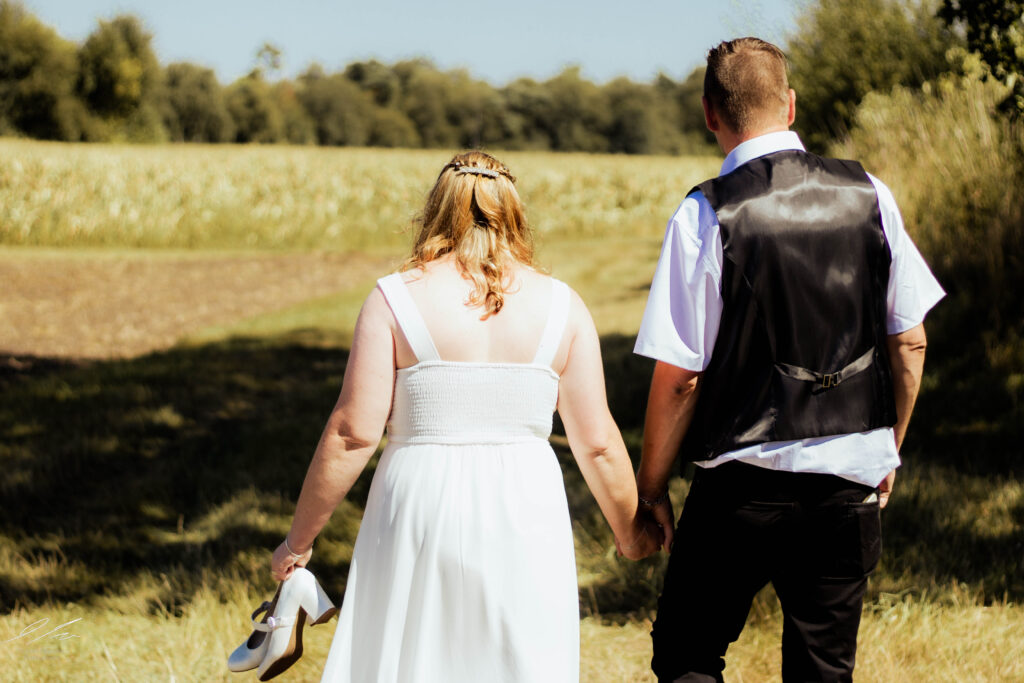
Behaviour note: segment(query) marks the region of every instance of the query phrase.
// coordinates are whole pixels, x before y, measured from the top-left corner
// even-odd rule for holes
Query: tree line
[[[140,141],[272,143],[398,147],[480,147],[567,151],[676,154],[714,151],[714,140],[705,130],[701,105],[703,66],[678,82],[663,73],[647,84],[621,77],[600,86],[582,77],[578,67],[570,67],[544,82],[524,77],[498,88],[463,70],[443,71],[424,58],[387,64],[376,61],[355,62],[334,73],[314,64],[293,80],[277,78],[282,54],[272,44],[263,45],[249,74],[223,86],[210,68],[184,61],[161,66],[152,48],[152,38],[138,18],[128,14],[101,21],[80,45],[64,39],[14,0],[0,0],[0,134],[69,141]],[[1010,112],[1024,110],[1022,1],[992,0],[980,4],[953,0],[820,0],[805,4],[785,48],[791,62],[791,82],[798,94],[796,127],[812,149],[822,151],[849,131],[861,102],[869,93],[925,87],[942,74],[962,71],[966,54],[980,55],[993,77],[1015,84],[1006,108]]]
[[[376,61],[355,62],[335,73],[313,64],[294,80],[275,78],[282,54],[269,43],[260,50],[251,73],[223,86],[211,69],[184,61],[161,66],[152,48],[152,36],[137,17],[124,15],[101,21],[80,45],[64,39],[15,0],[0,0],[0,134],[69,141],[140,141],[272,143],[398,147],[498,147],[508,149],[670,154],[703,151],[712,140],[705,132],[700,106],[703,73],[699,69],[680,83],[662,74],[651,83],[638,83],[623,77],[599,86],[583,78],[575,66],[545,81],[522,78],[497,88],[461,70],[442,71],[423,58],[386,65]]]

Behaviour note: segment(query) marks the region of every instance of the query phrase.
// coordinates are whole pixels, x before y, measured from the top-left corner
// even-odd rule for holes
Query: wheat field
[[[142,303],[182,297],[168,268],[184,262],[191,273],[280,253],[344,252],[344,260],[326,260],[352,270],[328,291],[212,322],[204,316],[169,348],[86,362],[71,351],[51,356],[0,353],[0,548],[0,681],[251,681],[226,671],[225,657],[248,633],[248,614],[272,592],[266,556],[286,530],[312,446],[339,387],[355,316],[379,265],[400,261],[409,241],[408,224],[449,152],[267,147],[66,145],[0,139],[0,260],[37,268],[39,280],[60,280],[73,263],[99,264],[98,268],[161,274],[130,281]],[[1023,483],[1011,473],[963,472],[948,466],[942,443],[973,425],[930,425],[928,407],[946,400],[929,373],[896,494],[886,514],[886,550],[865,608],[857,672],[859,681],[1024,681]],[[650,364],[630,354],[667,217],[692,185],[717,171],[719,160],[521,153],[497,154],[514,172],[538,238],[538,263],[581,293],[601,332],[610,403],[634,458],[638,453]],[[573,517],[580,585],[582,682],[651,681],[649,633],[664,557],[633,564],[615,557],[610,534],[559,436],[554,437]],[[781,614],[770,588],[757,598],[744,633],[728,652],[727,681],[779,681]],[[330,591],[340,597],[373,463],[324,530],[312,566]],[[304,657],[281,681],[318,681],[333,627],[309,629]],[[0,316],[13,309],[17,295],[0,282]],[[677,478],[671,491],[678,511],[686,492],[686,481]],[[60,315],[41,326],[61,335]],[[201,274],[186,296],[203,297]],[[272,281],[277,273],[269,264],[260,275]],[[146,291],[147,279],[165,284]]]
[[[350,250],[404,247],[409,241],[407,227],[439,170],[451,156],[445,151],[241,146],[108,146],[0,140],[0,245]],[[671,157],[637,157],[575,154],[501,153],[501,158],[519,178],[518,186],[540,239],[615,235],[660,238],[669,210],[694,183],[717,170],[719,161],[713,158],[688,159],[683,165]]]

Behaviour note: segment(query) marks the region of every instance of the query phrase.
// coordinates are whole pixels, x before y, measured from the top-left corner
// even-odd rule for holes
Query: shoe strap
[[[257,619],[257,615],[266,612],[270,607],[272,603],[265,601],[252,613],[251,618],[255,622]]]
[[[266,632],[271,632],[277,628],[290,627],[296,623],[296,616],[280,616],[282,617],[268,616],[265,622],[256,621],[254,618],[252,622],[254,630]]]

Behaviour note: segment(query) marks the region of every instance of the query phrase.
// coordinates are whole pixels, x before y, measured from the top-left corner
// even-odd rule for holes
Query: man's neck
[[[720,147],[726,156],[734,149],[744,142],[771,133],[788,131],[790,126],[780,125],[757,129],[756,131],[740,134],[723,128],[723,129],[715,133],[717,139]]]

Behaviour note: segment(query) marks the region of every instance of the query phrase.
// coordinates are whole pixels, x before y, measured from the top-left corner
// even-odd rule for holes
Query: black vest
[[[881,222],[876,191],[858,162],[827,159],[801,151],[781,151],[750,161],[730,173],[697,186],[714,209],[720,224],[724,259],[721,283],[724,306],[718,335],[682,451],[686,460],[704,460],[753,444],[862,432],[895,424],[896,412],[886,341],[886,294],[891,256]]]

